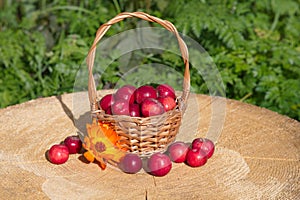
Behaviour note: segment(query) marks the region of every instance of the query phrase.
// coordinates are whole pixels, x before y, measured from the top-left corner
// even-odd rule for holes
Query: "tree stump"
[[[146,173],[126,174],[111,167],[103,171],[95,164],[87,164],[78,159],[79,155],[70,155],[68,162],[62,165],[54,165],[46,160],[45,153],[53,144],[58,143],[66,137],[77,133],[77,129],[84,130],[85,122],[91,122],[88,114],[82,119],[72,111],[78,109],[74,103],[81,95],[86,101],[86,106],[80,110],[89,109],[86,93],[74,93],[34,100],[21,104],[5,108],[0,110],[0,147],[0,173],[1,177],[0,190],[1,199],[149,199],[282,199],[300,199],[300,122],[265,109],[233,100],[202,95],[191,94],[186,112],[180,129],[179,138],[185,140],[191,140],[196,137],[209,137],[217,143],[215,153],[202,168],[191,168],[184,164],[174,164],[170,173],[163,177],[154,177]]]

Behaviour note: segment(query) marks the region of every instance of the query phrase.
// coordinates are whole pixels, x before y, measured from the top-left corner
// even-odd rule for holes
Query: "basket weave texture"
[[[120,143],[130,152],[136,153],[142,156],[148,156],[155,152],[165,150],[166,147],[175,140],[177,134],[181,123],[181,120],[185,110],[190,88],[190,78],[188,54],[188,50],[186,44],[180,36],[175,27],[171,22],[158,18],[142,12],[132,12],[134,13],[125,12],[119,14],[104,24],[100,26],[97,32],[93,43],[89,51],[87,58],[87,64],[89,73],[88,88],[88,94],[91,107],[91,111],[92,117],[97,119],[103,123],[109,124],[117,133],[120,137]],[[139,18],[150,22],[154,22],[159,24],[174,34],[177,39],[185,68],[184,72],[183,89],[181,96],[177,98],[177,106],[172,110],[161,115],[148,117],[134,117],[119,115],[113,115],[105,114],[105,110],[102,110],[98,102],[101,98],[97,92],[93,75],[93,70],[96,48],[98,43],[112,25],[125,19],[126,18],[131,18],[134,17]]]

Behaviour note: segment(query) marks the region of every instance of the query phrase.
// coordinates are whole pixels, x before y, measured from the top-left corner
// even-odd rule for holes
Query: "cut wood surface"
[[[154,177],[144,172],[133,175],[126,174],[114,168],[110,167],[103,171],[95,164],[87,164],[78,159],[79,155],[71,155],[69,160],[64,165],[54,165],[46,160],[45,153],[53,144],[61,142],[65,137],[83,132],[86,123],[90,123],[88,98],[86,93],[75,93],[34,100],[21,104],[5,108],[0,110],[0,174],[1,178],[0,189],[0,199],[149,199],[255,199],[300,199],[300,122],[265,109],[230,99],[191,94],[188,103],[188,107],[184,116],[177,140],[191,141],[194,137],[207,137],[216,142],[216,150],[214,156],[201,168],[191,168],[184,164],[174,164],[170,173],[163,177]],[[104,94],[110,91],[100,91]]]

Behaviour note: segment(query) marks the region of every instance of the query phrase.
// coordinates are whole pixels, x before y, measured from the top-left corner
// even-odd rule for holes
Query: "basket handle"
[[[112,25],[125,19],[126,18],[130,18],[134,17],[142,19],[150,22],[154,22],[160,24],[166,29],[173,33],[177,38],[182,57],[185,67],[183,85],[183,92],[181,98],[182,103],[185,105],[189,94],[190,88],[190,81],[189,62],[189,58],[187,46],[183,40],[180,36],[175,26],[170,22],[150,15],[142,12],[124,12],[119,14],[98,28],[94,41],[88,53],[87,58],[87,65],[89,74],[88,75],[88,92],[89,100],[91,104],[91,110],[93,111],[97,110],[97,94],[96,87],[93,75],[93,69],[95,57],[96,47],[98,43],[104,35]]]

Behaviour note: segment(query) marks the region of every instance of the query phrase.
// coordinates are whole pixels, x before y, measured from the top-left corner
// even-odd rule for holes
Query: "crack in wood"
[[[152,177],[155,188],[157,186],[156,183],[155,177],[153,175]]]

